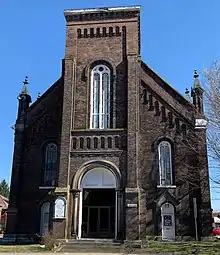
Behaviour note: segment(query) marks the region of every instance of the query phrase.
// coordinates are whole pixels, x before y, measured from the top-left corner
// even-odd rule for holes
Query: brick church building
[[[145,240],[147,236],[162,236],[163,240],[195,236],[194,215],[194,198],[196,198],[198,232],[200,237],[209,236],[212,218],[211,212],[206,142],[206,121],[203,110],[203,89],[201,88],[197,72],[195,72],[191,92],[187,90],[185,96],[181,95],[161,78],[142,61],[140,54],[140,6],[74,10],[65,10],[66,28],[66,43],[61,76],[44,94],[31,104],[31,96],[28,92],[28,82],[26,78],[22,91],[18,97],[19,107],[15,126],[14,151],[7,229],[8,234],[43,235],[52,229],[60,238],[70,239],[99,238],[118,240]]]

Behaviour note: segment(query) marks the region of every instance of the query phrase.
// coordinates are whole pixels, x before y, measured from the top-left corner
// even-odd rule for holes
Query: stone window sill
[[[175,189],[176,187],[176,185],[157,185],[157,188],[170,188],[173,189],[171,188]]]

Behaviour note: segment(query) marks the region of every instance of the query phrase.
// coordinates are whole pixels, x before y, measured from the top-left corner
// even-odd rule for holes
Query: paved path
[[[101,255],[122,255],[119,253],[59,253],[59,255],[68,255],[66,254],[71,255],[98,255],[96,254]],[[40,253],[41,252],[35,253],[10,253],[6,252],[8,253],[0,253],[0,255],[16,255],[14,254],[21,255],[53,255],[57,253],[46,252]]]
[[[70,253],[66,252],[68,253],[59,253],[59,255],[121,255],[124,253]],[[16,255],[14,254],[19,255],[53,255],[57,253],[54,253],[48,252],[40,253],[41,252],[35,253],[10,253],[6,252],[8,253],[0,253],[0,255]],[[147,254],[141,254],[143,255],[172,255],[175,253],[149,253],[151,254],[145,253]],[[140,254],[136,254],[138,255],[140,255]],[[135,254],[131,254],[134,255],[135,255]],[[127,255],[129,255],[128,253]]]
[[[68,253],[59,253],[59,255],[121,255],[124,253],[70,253],[66,252]],[[0,253],[0,255],[16,255],[14,254],[19,255],[53,255],[57,253],[54,253],[48,252],[40,253],[41,252],[35,253],[10,253],[6,252],[8,253]],[[147,253],[145,254],[141,254],[144,255],[172,255],[175,253],[153,253],[147,254]],[[131,254],[134,255],[136,254]]]

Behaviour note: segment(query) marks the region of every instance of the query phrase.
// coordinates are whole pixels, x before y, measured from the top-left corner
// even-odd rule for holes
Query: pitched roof
[[[170,94],[171,94],[173,98],[174,98],[179,102],[184,105],[189,107],[190,108],[195,108],[195,106],[190,102],[182,95],[175,89],[171,86],[163,79],[151,68],[143,61],[141,61],[141,65],[143,70],[154,80],[159,84],[160,84],[162,88]]]
[[[2,207],[2,209],[6,210],[8,207],[9,199],[5,197],[0,194],[0,207]]]

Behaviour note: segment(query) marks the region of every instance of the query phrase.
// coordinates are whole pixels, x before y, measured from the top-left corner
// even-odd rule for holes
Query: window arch
[[[50,143],[46,145],[45,150],[45,154],[44,171],[44,184],[48,186],[54,186],[55,184],[57,169],[57,145],[54,143]]]
[[[110,86],[111,82],[110,78],[111,73],[109,68],[105,65],[97,65],[92,69],[91,74],[91,111],[90,128],[95,129],[101,129],[110,128]]]
[[[167,141],[161,141],[158,147],[159,161],[159,166],[160,184],[162,186],[166,186],[171,185],[173,184],[172,167],[172,155],[171,146],[169,142]]]

